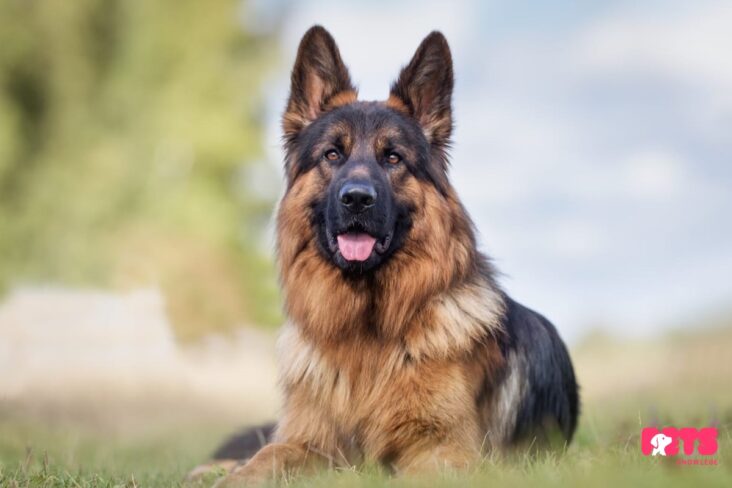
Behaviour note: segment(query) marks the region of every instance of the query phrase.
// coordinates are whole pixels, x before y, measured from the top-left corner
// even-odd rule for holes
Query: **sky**
[[[292,2],[259,0],[243,17],[255,28],[270,29],[276,15],[286,12],[281,29],[282,64],[267,83],[269,123],[267,146],[272,164],[281,167],[279,120],[287,95],[288,75],[300,37],[313,23],[323,24],[334,36],[363,99],[384,99],[401,66],[408,62],[422,38],[435,29],[442,31],[451,43],[456,77],[454,104],[456,127],[453,139],[451,179],[479,230],[481,249],[491,256],[502,275],[499,282],[517,300],[549,317],[568,340],[577,341],[598,326],[618,335],[650,335],[670,327],[695,325],[697,316],[732,311],[732,95],[732,4],[728,1],[579,2],[319,0]]]

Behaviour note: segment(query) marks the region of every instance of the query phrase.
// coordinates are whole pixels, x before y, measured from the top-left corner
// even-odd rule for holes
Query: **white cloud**
[[[550,246],[552,254],[568,259],[586,261],[584,260],[597,259],[602,254],[609,240],[603,233],[602,229],[596,222],[585,219],[572,218],[561,220],[552,225],[548,231],[549,240],[545,243]]]
[[[660,150],[646,150],[631,155],[622,165],[621,169],[624,174],[626,192],[632,197],[640,200],[669,201],[679,197],[684,190],[685,185],[693,183],[686,171],[686,164],[678,155]]]
[[[676,82],[688,84],[711,98],[714,104],[721,104],[724,110],[732,110],[732,93],[729,88],[732,83],[732,57],[729,52],[732,45],[732,3],[724,0],[709,3],[691,2],[683,9],[663,12],[640,10],[631,13],[624,11],[590,25],[582,32],[577,40],[579,59],[586,68],[605,76],[649,75],[666,77]]]

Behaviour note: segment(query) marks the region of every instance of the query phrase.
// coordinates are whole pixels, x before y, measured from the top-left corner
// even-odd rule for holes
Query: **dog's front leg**
[[[216,483],[215,488],[229,488],[255,486],[260,485],[268,481],[281,479],[288,476],[304,473],[310,473],[329,464],[329,459],[325,456],[310,449],[306,446],[292,443],[271,443],[263,447],[247,462]]]

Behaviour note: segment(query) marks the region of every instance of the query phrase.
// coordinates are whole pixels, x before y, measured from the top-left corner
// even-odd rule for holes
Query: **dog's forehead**
[[[417,127],[409,118],[389,106],[386,102],[368,101],[358,101],[335,108],[321,119],[323,135],[339,135],[347,132],[354,137],[359,138],[377,139],[392,138],[407,138],[415,136]]]

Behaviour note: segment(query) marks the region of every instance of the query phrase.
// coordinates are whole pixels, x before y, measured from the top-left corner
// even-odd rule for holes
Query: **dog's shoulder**
[[[404,342],[407,352],[416,359],[447,359],[461,355],[473,349],[476,344],[484,342],[488,336],[495,338],[503,333],[502,327],[505,320],[505,305],[502,293],[488,282],[482,281],[464,284],[450,289],[433,299],[414,320],[414,325],[406,336]]]

